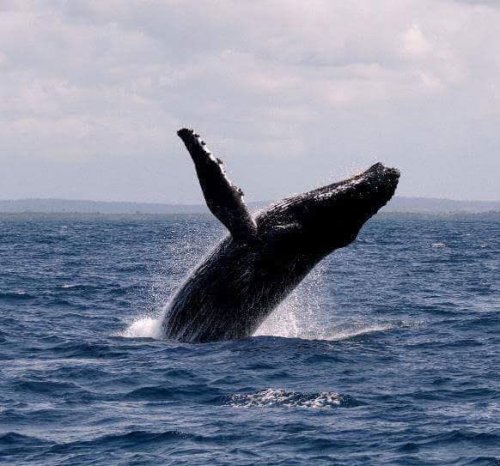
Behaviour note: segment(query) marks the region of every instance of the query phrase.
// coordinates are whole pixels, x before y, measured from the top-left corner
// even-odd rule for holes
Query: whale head
[[[350,178],[295,196],[287,198],[272,205],[256,217],[257,224],[260,232],[265,236],[279,238],[280,243],[285,243],[288,249],[294,242],[300,253],[311,253],[322,257],[335,249],[348,245],[355,239],[364,223],[389,201],[395,192],[400,174],[397,169],[385,167],[382,163],[377,163],[365,171]],[[273,242],[275,247],[278,242]]]

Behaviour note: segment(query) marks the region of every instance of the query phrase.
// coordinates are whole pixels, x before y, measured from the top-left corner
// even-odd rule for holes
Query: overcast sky
[[[202,135],[214,153],[224,159],[230,178],[244,190],[248,200],[272,199],[335,181],[379,160],[402,169],[399,195],[487,200],[500,200],[500,1],[405,0],[261,0],[191,0],[76,0],[58,1],[0,0],[0,199],[35,197],[193,203],[202,200],[192,164],[175,131],[182,126],[193,127]]]

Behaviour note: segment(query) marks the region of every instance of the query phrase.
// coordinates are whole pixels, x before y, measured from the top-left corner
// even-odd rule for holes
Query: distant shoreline
[[[169,213],[143,213],[139,212],[123,213],[82,212],[36,212],[32,211],[16,212],[4,212],[0,211],[0,219],[13,218],[24,218],[28,217],[37,218],[73,218],[86,219],[107,218],[116,219],[125,218],[129,219],[168,218],[174,217],[187,218],[194,217],[198,218],[202,217],[210,221],[217,222],[217,219],[209,212],[197,212],[187,213],[183,212]],[[463,211],[437,212],[415,212],[393,211],[384,211],[382,210],[371,219],[386,218],[416,218],[420,219],[427,218],[487,218],[498,217],[500,220],[500,211],[469,212]]]
[[[117,202],[53,199],[21,199],[19,200],[0,200],[0,214],[19,214],[23,213],[36,214],[68,214],[79,215],[83,214],[96,215],[163,215],[208,214],[209,212],[206,206],[201,204],[169,204],[151,203]],[[426,198],[396,197],[381,211],[385,214],[391,213],[408,214],[459,214],[500,213],[500,201],[460,201],[444,199]],[[248,203],[249,208],[254,212],[272,203],[268,202],[254,202]]]

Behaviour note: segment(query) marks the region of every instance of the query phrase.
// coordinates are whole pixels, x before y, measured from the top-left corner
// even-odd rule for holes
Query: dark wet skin
[[[338,248],[344,247],[354,241],[364,223],[391,199],[398,185],[399,171],[377,163],[364,172],[345,180],[276,202],[253,218],[246,208],[241,190],[229,181],[222,168],[222,162],[207,151],[205,143],[191,130],[183,129],[178,132],[194,162],[199,180],[209,209],[228,229],[229,233],[189,276],[171,300],[164,317],[163,326],[166,338],[189,342],[202,342],[244,338],[252,335],[262,322],[276,307],[302,280],[320,260]]]

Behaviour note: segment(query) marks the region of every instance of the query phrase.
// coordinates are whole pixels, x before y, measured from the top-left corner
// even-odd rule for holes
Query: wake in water
[[[313,408],[317,409],[322,408],[328,408],[341,406],[344,400],[343,396],[337,393],[331,392],[326,392],[307,394],[279,389],[274,389],[270,388],[255,393],[239,394],[231,395],[228,400],[227,405],[233,407],[245,408],[264,407],[268,408],[270,407]]]

